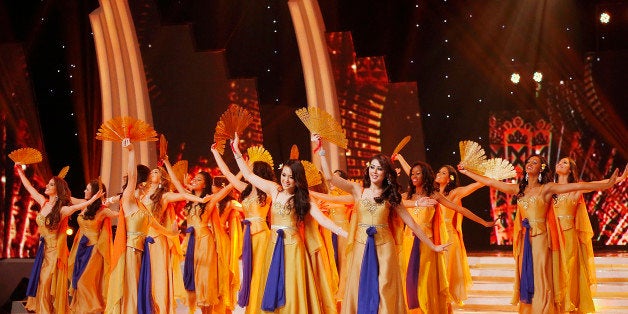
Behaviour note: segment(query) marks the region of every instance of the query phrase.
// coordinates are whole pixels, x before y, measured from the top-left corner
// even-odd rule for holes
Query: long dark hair
[[[436,191],[435,185],[435,181],[434,183],[435,177],[434,172],[430,165],[422,161],[416,161],[412,166],[410,172],[410,177],[412,174],[412,170],[417,167],[421,167],[422,178],[422,182],[421,186],[423,190],[427,194],[424,196],[430,196]],[[416,187],[412,183],[411,178],[408,186],[406,198],[411,199],[413,195],[417,193]]]
[[[137,173],[136,182],[136,189],[142,184],[144,183],[148,180],[150,172],[150,168],[149,168],[145,165],[141,164],[137,164],[136,169],[136,175]],[[128,184],[128,176],[124,176],[124,183],[122,187],[123,192],[126,188]],[[122,194],[121,192],[120,195]]]
[[[542,155],[533,154],[528,157],[525,161],[524,166],[529,162],[529,160],[535,157],[539,158],[541,165],[541,171],[540,173],[541,177],[541,181],[537,178],[530,178],[536,180],[541,184],[545,184],[552,181],[552,174],[551,167],[549,167],[547,160]],[[519,189],[517,197],[523,197],[526,186],[527,188],[529,178],[526,172],[523,179],[519,182]]]
[[[63,179],[59,177],[55,176],[52,179],[54,182],[57,194],[57,201],[53,206],[51,211],[45,218],[45,225],[48,229],[52,230],[56,230],[59,226],[61,218],[61,207],[71,205],[71,193],[68,186],[67,182]]]
[[[575,160],[570,157],[564,157],[560,159],[559,158],[559,162],[563,159],[567,159],[569,164],[570,170],[569,174],[568,175],[568,183],[572,183],[579,182],[579,181],[576,174],[578,173],[578,168],[576,163]],[[556,178],[557,176],[558,175],[554,174]]]
[[[276,177],[272,168],[268,163],[261,161],[255,161],[252,166],[252,172],[256,175],[263,179],[271,181],[275,181]],[[266,206],[267,197],[266,193],[258,189],[257,190],[258,201],[261,206]],[[248,183],[246,188],[242,192],[240,195],[240,202],[250,195],[253,188],[252,184]]]
[[[197,174],[201,175],[204,179],[205,185],[200,194],[199,197],[203,197],[207,195],[211,195],[212,193],[211,186],[212,188],[213,181],[212,177],[209,173],[205,171],[202,171]],[[184,209],[187,215],[190,211],[192,209],[193,203],[193,202],[188,201],[185,206]],[[205,206],[201,206],[201,212],[199,216],[203,215],[205,211]]]
[[[83,219],[86,220],[93,220],[96,214],[101,207],[102,205],[102,200],[100,199],[96,199],[92,204],[88,205],[86,210],[84,211],[83,215]],[[98,180],[91,180],[88,184],[90,187],[93,195],[99,192],[101,184],[100,184]],[[102,185],[103,192],[106,192],[106,188]]]
[[[454,189],[459,186],[459,178],[458,174],[456,170],[453,166],[449,165],[444,165],[440,168],[446,168],[448,172],[449,181],[445,187],[443,193],[446,196]]]
[[[383,190],[380,196],[374,198],[375,202],[380,203],[387,201],[394,207],[398,206],[401,202],[400,186],[397,181],[397,174],[388,156],[381,154],[376,154],[371,159],[371,161],[365,170],[365,173],[363,179],[363,187],[366,188],[370,187],[371,183],[369,173],[370,164],[376,159],[384,170],[385,178],[382,183]]]
[[[289,202],[291,202],[295,210],[297,216],[297,220],[300,222],[304,221],[305,217],[309,212],[310,208],[310,202],[308,186],[306,178],[305,171],[304,167],[300,161],[295,159],[291,159],[284,163],[282,169],[286,167],[290,168],[292,172],[292,177],[295,183],[294,195],[290,198]]]

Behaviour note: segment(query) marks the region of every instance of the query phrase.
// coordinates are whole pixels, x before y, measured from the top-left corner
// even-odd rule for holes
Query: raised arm
[[[122,147],[126,149],[129,153],[128,157],[127,176],[127,185],[123,192],[120,200],[123,207],[130,208],[134,199],[134,193],[137,183],[137,167],[135,159],[135,153],[133,145],[128,138],[122,141]]]
[[[116,211],[114,211],[107,207],[101,209],[103,215],[104,215],[109,218],[115,218],[119,216],[119,213]]]
[[[182,193],[172,192],[166,192],[162,197],[162,201],[163,205],[167,205],[169,203],[181,201],[189,201],[193,202],[204,203],[208,202],[211,198],[210,194],[202,198],[193,194],[186,192]]]
[[[512,195],[517,193],[519,188],[517,184],[509,183],[504,182],[492,179],[465,169],[463,165],[459,165],[458,168],[459,172],[482,184],[492,187],[504,193]]]
[[[26,176],[22,168],[21,164],[17,163],[15,166],[23,185],[29,193],[34,200],[41,206],[46,202],[46,197],[39,193],[32,185]]]
[[[216,149],[216,145],[215,143],[211,145],[211,151],[221,172],[233,186],[235,188],[241,193],[248,185],[244,182],[243,182],[232,173],[224,161],[222,157]]]
[[[62,217],[66,217],[72,214],[76,211],[84,208],[88,206],[94,202],[96,200],[104,195],[104,191],[100,190],[95,194],[88,200],[78,204],[67,206],[63,206],[60,211]]]
[[[403,170],[406,174],[406,175],[410,176],[411,167],[410,165],[401,154],[397,154],[395,157],[396,161],[397,159],[401,165]]]
[[[452,244],[450,243],[442,245],[435,245],[432,241],[417,224],[412,218],[403,205],[400,204],[394,208],[394,209],[403,221],[414,233],[419,239],[421,241],[427,244],[433,251],[440,252],[444,250],[448,246]]]
[[[268,195],[276,195],[276,191],[278,191],[278,184],[272,181],[264,179],[254,174],[249,168],[247,163],[243,158],[238,146],[239,140],[238,134],[236,132],[234,139],[232,140],[231,147],[237,164],[245,179],[252,184],[252,185],[266,193]]]
[[[444,196],[439,192],[433,192],[435,193],[431,196],[441,204],[447,207],[460,213],[464,216],[486,227],[492,227],[495,223],[491,221],[486,221],[481,218],[466,208],[459,205],[451,201]]]
[[[179,193],[189,193],[189,192],[182,184],[176,176],[169,161],[167,154],[163,159],[163,162],[166,168],[171,181]]]
[[[361,194],[361,188],[359,184],[344,179],[337,175],[333,175],[330,170],[327,162],[325,154],[325,150],[321,148],[318,152],[320,158],[321,166],[322,171],[326,181],[330,182],[335,186],[347,192],[351,193],[354,199],[359,198]],[[320,141],[320,136],[314,134],[314,138]]]
[[[347,238],[348,236],[348,232],[344,230],[325,215],[321,211],[318,207],[314,202],[310,202],[311,205],[310,210],[310,214],[321,226],[342,237]]]

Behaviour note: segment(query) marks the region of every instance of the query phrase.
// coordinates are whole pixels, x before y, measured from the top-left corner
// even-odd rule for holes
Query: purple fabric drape
[[[79,241],[75,259],[73,272],[72,275],[72,287],[76,289],[79,280],[84,271],[89,260],[91,256],[94,246],[88,246],[89,240],[84,234]]]
[[[242,256],[242,282],[240,290],[238,294],[238,305],[241,307],[246,307],[249,302],[251,278],[252,276],[252,242],[251,237],[250,224],[251,224],[249,220],[244,220],[243,223],[245,227]]]
[[[189,233],[188,241],[184,263],[184,271],[183,276],[184,282],[184,286],[187,291],[195,291],[194,265],[194,259],[195,237],[195,232],[194,227],[190,227],[185,230]]]
[[[276,231],[278,234],[272,258],[262,301],[262,310],[267,311],[273,311],[277,308],[286,304],[285,287],[284,240],[284,230],[280,229]]]
[[[524,244],[522,265],[520,283],[520,301],[523,303],[530,304],[534,295],[534,283],[533,260],[531,244],[530,239],[530,231],[531,227],[527,218],[522,220],[522,226],[526,229],[524,239]]]
[[[337,270],[340,268],[339,262],[338,259],[338,236],[334,233],[332,233],[331,237],[333,249],[334,251],[334,258]]]
[[[37,252],[33,267],[31,271],[30,278],[27,288],[27,296],[34,297],[36,296],[42,264],[43,263],[45,247],[45,241],[43,237],[40,237],[40,243]]]
[[[415,309],[419,307],[418,292],[418,287],[420,264],[420,240],[414,234],[413,239],[413,243],[408,265],[406,276],[406,290],[408,306],[409,309]]]
[[[378,281],[379,269],[378,260],[374,236],[377,232],[376,227],[371,226],[366,231],[368,237],[366,242],[359,281],[358,300],[358,305],[357,314],[378,314],[380,297],[379,296],[379,285]]]
[[[151,285],[151,269],[149,249],[149,245],[155,242],[153,238],[148,235],[145,240],[144,247],[144,251],[142,255],[141,267],[138,288],[138,313],[143,314],[149,314],[153,313],[153,307]]]

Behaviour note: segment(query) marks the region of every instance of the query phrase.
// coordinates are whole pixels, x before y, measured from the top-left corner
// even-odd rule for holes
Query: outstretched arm
[[[486,221],[481,218],[466,208],[459,205],[451,201],[444,196],[438,192],[433,192],[435,193],[431,196],[435,199],[441,204],[447,207],[460,213],[466,217],[486,227],[491,227],[495,224],[493,222]]]
[[[460,199],[461,199],[469,195],[474,192],[478,189],[484,186],[484,184],[479,182],[475,182],[465,186],[461,186],[454,189],[450,193],[451,196],[453,193],[453,198]]]
[[[394,209],[403,221],[414,233],[419,239],[421,241],[427,244],[433,251],[440,252],[444,250],[448,246],[452,244],[450,243],[442,245],[435,245],[432,241],[417,224],[412,218],[403,205],[400,204],[394,208]]]
[[[332,195],[309,190],[309,194],[313,197],[320,200],[333,203],[342,204],[350,204],[355,202],[355,201],[352,195],[348,194],[344,195]]]
[[[344,179],[337,175],[332,175],[325,156],[325,150],[321,148],[318,152],[320,158],[321,164],[321,169],[326,181],[330,182],[335,186],[343,190],[352,194],[355,199],[359,198],[361,192],[361,188],[359,184]],[[316,134],[312,136],[314,140],[321,141],[320,135]]]
[[[458,168],[459,172],[482,184],[492,187],[504,193],[512,195],[518,192],[518,184],[508,183],[492,179],[465,169],[463,165],[459,165]]]
[[[313,202],[311,202],[310,214],[320,225],[334,233],[345,238],[349,237],[348,236],[348,232],[344,230],[321,212],[317,205]]]
[[[245,179],[249,182],[254,186],[269,195],[275,195],[278,189],[278,185],[274,182],[269,180],[264,179],[254,174],[249,168],[247,163],[243,158],[238,146],[239,140],[238,134],[236,132],[234,139],[232,140],[231,147],[237,164]]]
[[[548,183],[547,193],[556,194],[561,194],[581,190],[586,191],[599,190],[603,190],[607,189],[611,187],[617,182],[618,174],[618,169],[616,169],[608,180],[595,182],[579,182],[564,184]]]
[[[21,164],[17,163],[15,164],[19,176],[22,182],[22,183],[33,199],[41,206],[46,202],[46,197],[39,193],[32,185],[26,176],[22,168]]]
[[[232,173],[224,161],[221,155],[216,149],[216,145],[215,143],[211,145],[211,151],[221,172],[233,186],[235,188],[241,193],[247,186],[247,184],[243,182],[236,176]]]
[[[122,141],[122,147],[126,149],[129,153],[128,157],[127,174],[127,185],[123,192],[120,200],[123,207],[126,208],[130,208],[134,199],[134,192],[137,185],[137,167],[135,161],[135,153],[133,145],[128,138]]]
[[[88,206],[94,202],[96,200],[104,195],[104,191],[100,190],[95,194],[88,200],[78,204],[67,206],[63,206],[60,211],[62,217],[66,217],[72,214],[76,211],[84,208]]]

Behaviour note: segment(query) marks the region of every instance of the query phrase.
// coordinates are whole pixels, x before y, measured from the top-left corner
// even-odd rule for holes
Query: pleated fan
[[[348,144],[348,141],[344,131],[339,123],[328,113],[316,107],[310,107],[306,108],[301,108],[296,110],[296,114],[312,134],[319,134],[323,139],[335,144],[339,147],[346,149]]]
[[[125,138],[129,138],[132,142],[153,141],[157,141],[157,133],[153,128],[153,127],[144,121],[133,117],[124,116],[122,117],[116,117],[103,123],[97,132],[96,139],[105,141],[122,142]]]
[[[216,126],[214,137],[214,143],[216,143],[216,149],[221,155],[224,154],[224,148],[228,140],[233,138],[235,133],[242,134],[245,129],[253,122],[253,116],[245,109],[236,105],[231,105],[222,115]]]

